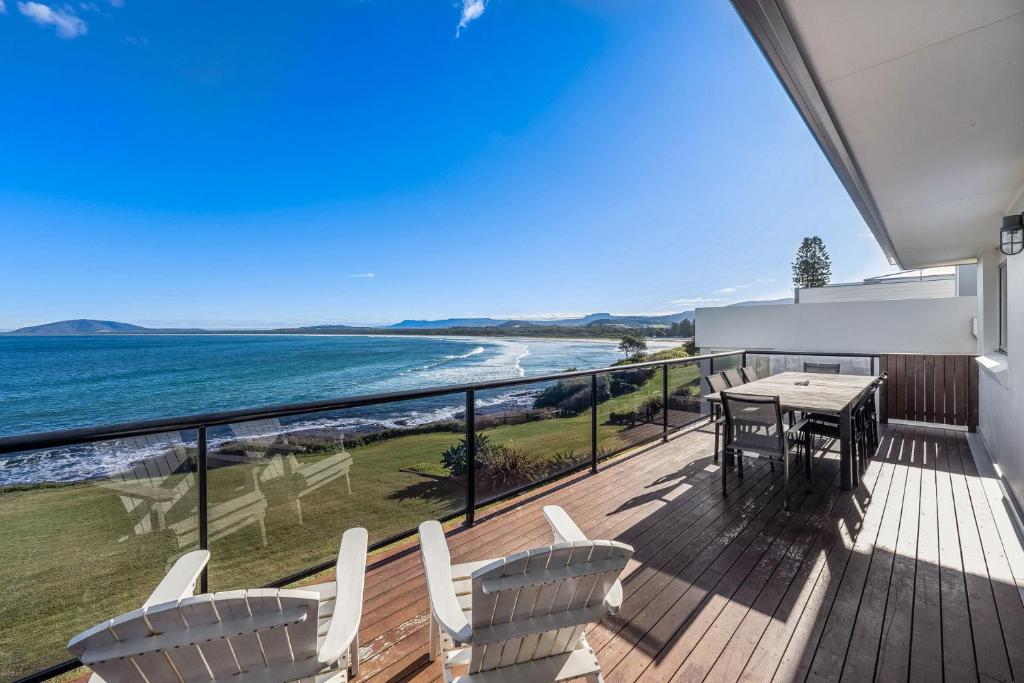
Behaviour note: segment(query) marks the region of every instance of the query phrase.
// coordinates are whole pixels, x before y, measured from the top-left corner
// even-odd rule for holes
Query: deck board
[[[447,525],[453,562],[483,559],[550,542],[541,506],[561,504],[589,536],[630,542],[637,550],[623,580],[623,611],[593,627],[588,635],[609,681],[930,680],[1024,679],[1024,605],[1019,565],[1024,555],[992,481],[978,470],[963,432],[902,425],[885,426],[881,446],[858,487],[848,492],[839,491],[837,453],[816,458],[812,489],[807,491],[801,472],[794,473],[790,513],[782,509],[781,471],[771,472],[765,462],[750,461],[742,480],[730,469],[729,494],[721,496],[721,472],[711,459],[713,433],[707,426],[602,464],[598,474],[578,473],[485,511],[473,528]],[[367,574],[361,641],[361,681],[441,681],[440,665],[427,662],[427,602],[418,547],[411,541],[373,559]]]

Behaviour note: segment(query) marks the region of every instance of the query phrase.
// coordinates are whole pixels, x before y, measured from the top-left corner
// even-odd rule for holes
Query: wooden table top
[[[859,375],[833,375],[798,372],[785,372],[729,389],[728,393],[768,396],[778,396],[782,410],[831,414],[838,414],[845,408],[857,400],[865,390],[869,388],[876,377]],[[720,394],[716,392],[704,397],[711,402],[721,402]],[[807,386],[797,385],[796,381],[809,381]]]

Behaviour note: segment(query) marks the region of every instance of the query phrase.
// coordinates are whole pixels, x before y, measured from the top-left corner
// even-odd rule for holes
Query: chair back
[[[722,374],[730,387],[737,387],[743,385],[745,381],[738,369],[727,369]]]
[[[97,625],[73,638],[67,649],[108,683],[197,683],[239,676],[238,681],[244,681],[247,677],[275,681],[296,680],[313,675],[321,668],[317,660],[318,596],[313,592],[283,589],[255,589],[199,595],[136,610]]]
[[[150,452],[155,454],[133,462],[127,467],[97,482],[99,486],[115,492],[129,517],[136,535],[147,534],[162,528],[167,514],[194,489],[196,482],[190,459],[178,434],[154,434],[143,436],[123,438],[100,446],[110,458],[123,457],[125,451],[131,454]]]
[[[763,396],[725,392],[722,395],[726,424],[725,446],[729,448],[744,451],[751,451],[766,455],[777,456],[784,455],[786,446],[782,420],[782,413],[778,396]]]
[[[723,373],[716,373],[709,375],[705,378],[712,393],[719,393],[728,389],[729,385],[722,374]]]
[[[753,366],[746,366],[742,367],[740,371],[745,383],[756,381],[761,378]]]
[[[805,373],[826,374],[840,374],[840,364],[836,363],[826,363],[804,362],[803,366],[803,370]]]
[[[472,575],[472,641],[469,666],[470,674],[571,652],[577,648],[587,626],[598,621],[610,612],[606,599],[633,553],[633,547],[617,542],[600,539],[559,543],[514,554],[474,571]]]

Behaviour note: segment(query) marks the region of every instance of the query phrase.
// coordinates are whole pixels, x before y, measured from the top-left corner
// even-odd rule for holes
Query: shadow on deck
[[[529,493],[484,516],[470,529],[455,527],[448,533],[453,562],[484,559],[551,542],[540,508],[546,504],[562,505],[590,537],[615,539],[633,545],[637,552],[623,579],[625,598],[622,612],[596,626],[588,636],[609,681],[658,680],[931,680],[1024,679],[1024,553],[1005,512],[997,482],[980,476],[963,432],[890,425],[858,489],[846,493],[838,488],[838,462],[833,453],[817,457],[810,489],[799,473],[792,482],[791,512],[782,510],[782,477],[754,460],[741,481],[732,470],[728,497],[721,494],[721,470],[712,462],[713,433],[705,427],[605,463],[597,475],[579,474]],[[361,636],[363,661],[360,681],[441,680],[439,664],[426,661],[427,603],[418,548],[411,543],[376,561],[368,571]]]

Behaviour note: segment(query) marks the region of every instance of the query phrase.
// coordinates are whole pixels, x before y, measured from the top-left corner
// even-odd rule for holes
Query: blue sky
[[[658,313],[789,294],[791,258],[802,236],[820,233],[831,251],[835,282],[890,270],[863,222],[728,2],[533,0],[336,0],[303,4],[124,0],[53,4],[7,0],[0,15],[0,84],[7,106],[0,108],[0,329],[82,316],[147,324],[235,326],[387,321],[456,316],[536,317],[600,311]]]

